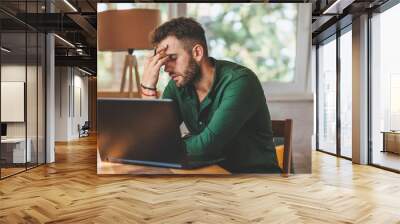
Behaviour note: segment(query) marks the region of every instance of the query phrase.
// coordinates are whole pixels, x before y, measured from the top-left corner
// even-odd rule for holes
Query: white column
[[[55,46],[54,39],[54,34],[46,34],[46,59],[47,63],[46,72],[46,86],[47,84],[46,93],[46,151],[46,163],[51,163],[55,161],[55,147],[54,143],[55,127],[55,55],[54,50]]]
[[[368,51],[368,44],[367,40],[368,30],[368,15],[363,15],[353,20],[352,29],[352,53],[353,51],[352,59],[352,71],[353,75],[352,84],[352,95],[353,93],[352,109],[352,159],[354,163],[363,164],[368,164],[368,76],[368,65],[367,61]]]

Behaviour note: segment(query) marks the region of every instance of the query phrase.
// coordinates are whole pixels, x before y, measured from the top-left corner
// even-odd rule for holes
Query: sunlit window
[[[397,28],[400,20],[400,3],[383,12],[375,15],[371,18],[372,50],[371,99],[371,113],[372,153],[372,163],[398,170],[400,170],[400,157],[396,150],[400,147],[399,139],[400,133],[400,102],[399,98],[400,94],[400,65],[399,61],[400,43],[400,32]],[[385,140],[384,131],[389,139]],[[391,145],[394,147],[387,147]]]
[[[319,110],[318,115],[319,122],[318,123],[318,137],[319,149],[332,153],[336,153],[336,39],[326,44],[320,46],[318,50],[319,58],[318,62],[319,66],[318,77],[318,106]]]
[[[236,62],[246,66],[256,73],[261,82],[273,81],[290,82],[294,80],[294,73],[296,49],[297,4],[236,3],[236,4],[206,3],[208,4],[187,4],[187,15],[194,18],[202,24],[205,29],[209,47],[210,55],[218,59],[224,59]]]
[[[341,155],[351,158],[352,156],[352,34],[351,30],[348,32],[343,34],[340,38],[340,106],[341,138]]]

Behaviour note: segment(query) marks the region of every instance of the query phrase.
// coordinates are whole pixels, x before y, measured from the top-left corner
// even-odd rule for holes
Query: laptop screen
[[[7,136],[7,124],[5,123],[1,123],[1,136]]]

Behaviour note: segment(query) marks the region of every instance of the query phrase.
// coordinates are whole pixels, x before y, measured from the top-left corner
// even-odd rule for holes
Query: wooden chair
[[[89,136],[89,132],[90,128],[89,121],[85,121],[84,125],[80,126],[80,124],[78,124],[78,130],[79,138],[84,137],[85,137]]]
[[[284,138],[284,144],[282,145],[276,145],[276,152],[278,160],[278,163],[284,175],[288,175],[291,171],[292,147],[292,119],[288,119],[284,120],[272,120],[272,126],[273,136],[274,138],[279,137]]]

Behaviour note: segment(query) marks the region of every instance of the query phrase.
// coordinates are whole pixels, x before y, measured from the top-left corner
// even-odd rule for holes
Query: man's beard
[[[200,67],[201,66],[197,64],[193,57],[191,57],[189,61],[188,67],[186,69],[183,74],[182,79],[183,77],[182,82],[180,85],[180,87],[186,86],[188,84],[192,84],[197,80],[199,79],[201,70]]]

